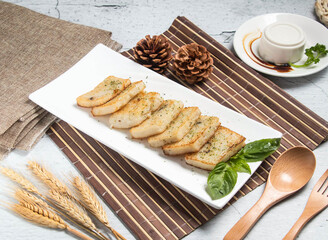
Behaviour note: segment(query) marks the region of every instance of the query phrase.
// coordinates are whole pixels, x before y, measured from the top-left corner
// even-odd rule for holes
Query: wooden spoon
[[[282,154],[275,162],[270,172],[265,189],[261,197],[253,207],[241,218],[225,236],[223,240],[228,240],[243,239],[257,221],[270,207],[301,189],[311,178],[314,172],[316,164],[315,156],[312,151],[305,147],[298,146],[289,149]]]

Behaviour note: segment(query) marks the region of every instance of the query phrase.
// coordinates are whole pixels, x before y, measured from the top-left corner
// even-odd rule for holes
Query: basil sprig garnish
[[[209,174],[207,182],[207,186],[206,190],[213,200],[219,199],[229,194],[232,190],[236,184],[238,175],[237,172],[242,172],[251,174],[251,170],[247,162],[251,162],[262,161],[273,153],[279,148],[280,144],[280,138],[275,138],[273,139],[264,139],[252,142],[245,145],[237,154],[232,157],[226,162],[222,162],[218,163],[215,167]]]
[[[245,145],[237,154],[232,157],[231,156],[231,160],[236,159],[242,159],[246,161],[247,162],[252,162],[261,161],[268,157],[269,156],[274,152],[276,151],[280,144],[280,138],[277,138],[273,139],[264,139],[252,142]]]
[[[207,186],[206,190],[213,200],[221,198],[229,194],[235,185],[237,181],[237,171],[234,170],[231,166],[231,165],[225,162],[219,162],[215,167],[210,173],[208,177]]]

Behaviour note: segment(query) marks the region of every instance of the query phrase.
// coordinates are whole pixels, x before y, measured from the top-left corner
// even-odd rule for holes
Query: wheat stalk
[[[31,209],[32,210],[31,206],[35,206],[40,208],[41,209],[50,209],[56,212],[61,215],[67,217],[69,220],[69,217],[62,212],[57,209],[53,207],[48,205],[47,202],[44,201],[38,197],[28,192],[21,189],[17,189],[15,193],[15,197],[16,199],[21,205]],[[93,232],[88,229],[84,229],[87,231],[92,234],[94,234]],[[75,224],[79,225],[78,223]],[[94,236],[98,237],[97,235]],[[100,238],[103,239],[105,238]]]
[[[96,226],[94,224],[90,218],[87,214],[86,211],[76,204],[76,203],[65,196],[62,196],[59,192],[52,190],[50,190],[50,196],[52,200],[52,201],[55,205],[66,213],[74,220],[87,228],[91,229],[92,230],[97,230]]]
[[[39,195],[41,195],[35,186],[28,180],[25,177],[11,169],[10,168],[0,167],[1,171],[2,174],[6,176],[19,185],[24,189],[29,192]]]
[[[62,218],[61,218],[56,214],[46,209],[39,207],[39,206],[26,203],[25,203],[21,205],[19,204],[12,204],[11,209],[19,215],[24,218],[33,223],[50,228],[57,229],[66,230],[79,237],[82,239],[87,240],[93,240],[80,232],[73,229],[69,227],[67,223],[66,224]]]
[[[64,215],[73,222],[77,224],[94,234],[96,234],[95,236],[101,239],[108,239],[99,231],[90,218],[84,208],[77,204],[77,202],[74,198],[73,200],[68,197],[64,196],[61,195],[61,194],[54,190],[49,190],[51,200],[49,200],[51,203],[60,209],[65,213]]]
[[[50,206],[44,201],[38,197],[28,192],[21,189],[17,189],[15,193],[15,196],[16,200],[22,204],[27,203],[27,204],[36,205],[42,208],[49,208]]]
[[[1,173],[8,177],[23,188],[15,191],[15,198],[21,204],[12,204],[12,210],[32,222],[52,228],[65,229],[70,232],[83,239],[91,240],[91,239],[80,232],[70,228],[57,214],[47,209],[51,209],[71,220],[67,215],[55,208],[50,206],[44,201],[41,199],[46,199],[30,181],[20,174],[11,169],[3,167],[0,167]],[[32,171],[35,176],[36,176],[50,188],[55,190],[64,195],[76,201],[69,190],[68,187],[59,180],[50,172],[36,162],[29,162],[28,166]],[[89,218],[93,226],[94,231],[91,230],[82,226],[86,230],[102,240],[107,239],[104,235],[102,235]],[[73,221],[71,221],[80,226],[82,225]],[[85,213],[87,217],[89,216]]]
[[[49,171],[47,170],[42,166],[36,162],[34,161],[29,161],[28,163],[28,167],[33,173],[38,178],[51,189],[54,190],[63,195],[72,198],[74,198],[71,193],[67,186],[63,183],[57,178]]]
[[[77,176],[73,178],[73,185],[76,189],[80,196],[80,199],[83,205],[90,212],[113,233],[117,240],[118,239],[125,240],[125,238],[109,225],[109,223],[108,218],[104,209],[100,202],[98,200],[94,192],[88,184],[84,181],[78,177]]]
[[[48,200],[52,203],[57,207],[62,210],[69,219],[77,224],[90,231],[96,234],[95,236],[101,239],[108,239],[99,231],[90,218],[84,208],[78,205],[75,200],[71,200],[71,199],[61,195],[61,194],[53,190],[50,190],[50,196],[52,200]]]
[[[16,205],[15,209],[17,209],[20,207],[16,206],[18,205],[21,207],[23,207],[33,212],[34,213],[39,215],[39,217],[41,217],[40,225],[48,226],[49,224],[49,227],[54,228],[65,229],[67,225],[61,217],[55,213],[45,208],[41,207],[36,204],[30,204],[26,202],[19,202],[21,203]],[[27,211],[26,211],[27,213],[29,212]]]
[[[33,173],[37,177],[45,184],[47,185],[50,190],[52,201],[50,201],[52,203],[58,208],[62,210],[60,213],[69,219],[76,224],[77,224],[84,228],[88,231],[94,234],[102,239],[107,239],[99,231],[95,226],[85,211],[76,205],[78,202],[72,194],[68,187],[57,178],[49,171],[38,163],[34,161],[28,161],[28,167]]]
[[[74,177],[73,182],[74,187],[78,190],[78,192],[82,198],[81,200],[83,203],[92,214],[105,225],[109,224],[109,222],[106,214],[104,209],[98,200],[91,188],[83,181],[78,177]]]

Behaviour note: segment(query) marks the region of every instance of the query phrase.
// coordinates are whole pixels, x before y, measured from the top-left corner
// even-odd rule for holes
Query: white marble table
[[[245,21],[255,16],[268,13],[281,12],[296,13],[316,20],[313,8],[314,0],[291,0],[287,1],[279,0],[272,1],[266,0],[242,0],[200,1],[184,0],[168,1],[142,0],[138,1],[126,0],[115,0],[111,1],[99,0],[70,0],[27,0],[9,1],[44,14],[72,22],[91,26],[112,31],[114,39],[123,44],[125,50],[134,46],[136,42],[146,34],[152,35],[161,33],[167,29],[177,15],[185,16],[228,48],[232,50],[232,37],[229,31],[234,31]],[[245,239],[282,239],[299,216],[316,181],[328,167],[328,143],[326,142],[316,149],[317,165],[313,178],[305,188],[295,195],[269,210],[260,220]],[[289,79],[274,77],[269,78],[305,105],[328,121],[328,69],[318,73],[308,77]],[[66,176],[72,173],[78,174],[67,158],[52,141],[49,137],[45,136],[30,153],[14,151],[4,160],[0,164],[24,171],[27,159],[37,159],[57,173]],[[185,240],[204,239],[222,239],[227,232],[238,220],[258,199],[265,186],[261,186],[246,196],[186,237]],[[0,206],[0,239],[71,239],[71,236],[59,231],[38,227],[15,216],[11,212]],[[298,239],[328,239],[328,210],[326,209],[305,226]],[[107,209],[112,226],[128,239],[136,239],[108,207]],[[10,200],[13,185],[5,177],[0,177],[0,203]]]

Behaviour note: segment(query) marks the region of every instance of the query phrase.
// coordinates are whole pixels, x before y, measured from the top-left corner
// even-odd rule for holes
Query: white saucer
[[[265,27],[270,24],[278,21],[282,21],[292,23],[302,28],[306,37],[306,42],[305,49],[313,46],[317,43],[324,44],[328,48],[328,29],[320,23],[304,16],[286,13],[271,13],[273,14],[260,15],[249,20],[239,27],[235,34],[233,43],[235,51],[241,60],[254,69],[258,71],[269,75],[283,77],[299,77],[313,74],[322,70],[328,66],[328,55],[320,59],[319,64],[313,64],[306,68],[292,68],[292,70],[288,72],[279,72],[274,69],[269,69],[263,66],[251,57],[249,45],[252,39],[254,39],[257,33],[258,38]],[[258,56],[257,50],[259,41],[257,38],[251,46],[254,54]],[[307,58],[305,54],[297,64],[302,64]],[[247,35],[252,34],[254,35]]]

